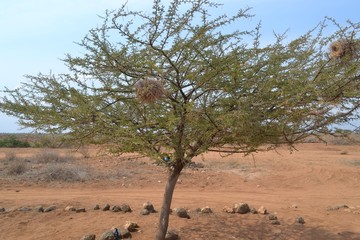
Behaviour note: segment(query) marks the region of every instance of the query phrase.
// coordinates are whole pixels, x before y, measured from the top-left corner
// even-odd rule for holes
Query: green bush
[[[30,147],[30,143],[26,141],[23,141],[17,140],[15,136],[10,136],[3,139],[0,139],[0,147],[7,148],[25,148]]]

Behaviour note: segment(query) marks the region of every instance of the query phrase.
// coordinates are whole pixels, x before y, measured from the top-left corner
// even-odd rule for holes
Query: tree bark
[[[165,240],[165,238],[167,231],[168,227],[170,210],[173,194],[176,184],[181,172],[182,168],[181,166],[176,166],[173,171],[170,172],[168,178],[165,189],[162,206],[160,216],[158,230],[157,228],[156,240]]]

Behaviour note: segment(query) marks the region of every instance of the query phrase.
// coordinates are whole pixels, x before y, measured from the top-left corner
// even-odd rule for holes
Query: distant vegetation
[[[62,148],[73,147],[71,142],[66,140],[66,135],[37,134],[33,133],[12,133],[14,134],[6,133],[0,133],[0,148],[26,148],[30,147],[39,148]]]
[[[28,147],[37,148],[67,148],[80,147],[73,142],[64,134],[54,135],[49,134],[19,133],[0,133],[0,148],[30,148]],[[353,131],[352,133],[348,133],[349,135],[345,137],[340,136],[336,137],[331,135],[310,136],[303,140],[303,143],[315,143],[324,142],[328,144],[341,145],[352,145],[360,143],[360,131]],[[87,154],[85,148],[78,148],[84,156]]]
[[[31,147],[30,143],[27,141],[18,140],[14,135],[9,135],[11,136],[7,136],[1,139],[0,140],[0,147],[9,148],[22,148]]]

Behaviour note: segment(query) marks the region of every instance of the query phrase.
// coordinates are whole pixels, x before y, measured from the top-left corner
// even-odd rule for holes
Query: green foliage
[[[0,147],[9,148],[25,148],[30,147],[30,143],[26,141],[17,140],[15,136],[9,136],[2,139],[0,139]]]
[[[168,165],[182,167],[194,157],[206,151],[239,152],[249,153],[255,151],[265,144],[272,147],[285,143],[290,145],[311,135],[319,135],[330,132],[329,126],[358,118],[360,80],[359,69],[359,23],[348,22],[346,26],[339,26],[335,20],[327,18],[315,28],[293,40],[286,39],[285,35],[276,35],[273,44],[261,44],[261,24],[254,29],[245,29],[242,20],[251,17],[248,9],[239,10],[234,16],[216,15],[218,4],[205,0],[190,1],[176,0],[165,6],[159,0],[155,0],[151,13],[129,11],[126,4],[116,11],[107,11],[102,26],[90,30],[88,34],[79,44],[84,50],[84,54],[79,56],[67,55],[64,61],[71,73],[67,74],[27,76],[27,82],[15,90],[6,89],[0,104],[0,109],[7,114],[18,117],[23,126],[49,133],[67,133],[81,145],[89,142],[108,145],[111,151],[124,152],[138,152],[158,160],[169,154],[171,161]],[[136,97],[135,87],[137,82],[148,78],[157,79],[163,86],[165,96],[151,103],[139,101]],[[352,43],[351,55],[342,54],[339,58],[330,58],[329,45],[340,38]],[[339,29],[330,35],[324,35],[329,24]]]

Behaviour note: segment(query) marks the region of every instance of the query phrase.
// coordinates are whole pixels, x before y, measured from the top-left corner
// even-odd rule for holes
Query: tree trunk
[[[182,169],[182,167],[178,166],[174,168],[174,170],[170,172],[166,185],[163,200],[160,216],[158,230],[157,228],[156,240],[164,240],[167,232],[169,220],[170,208],[174,190]]]

